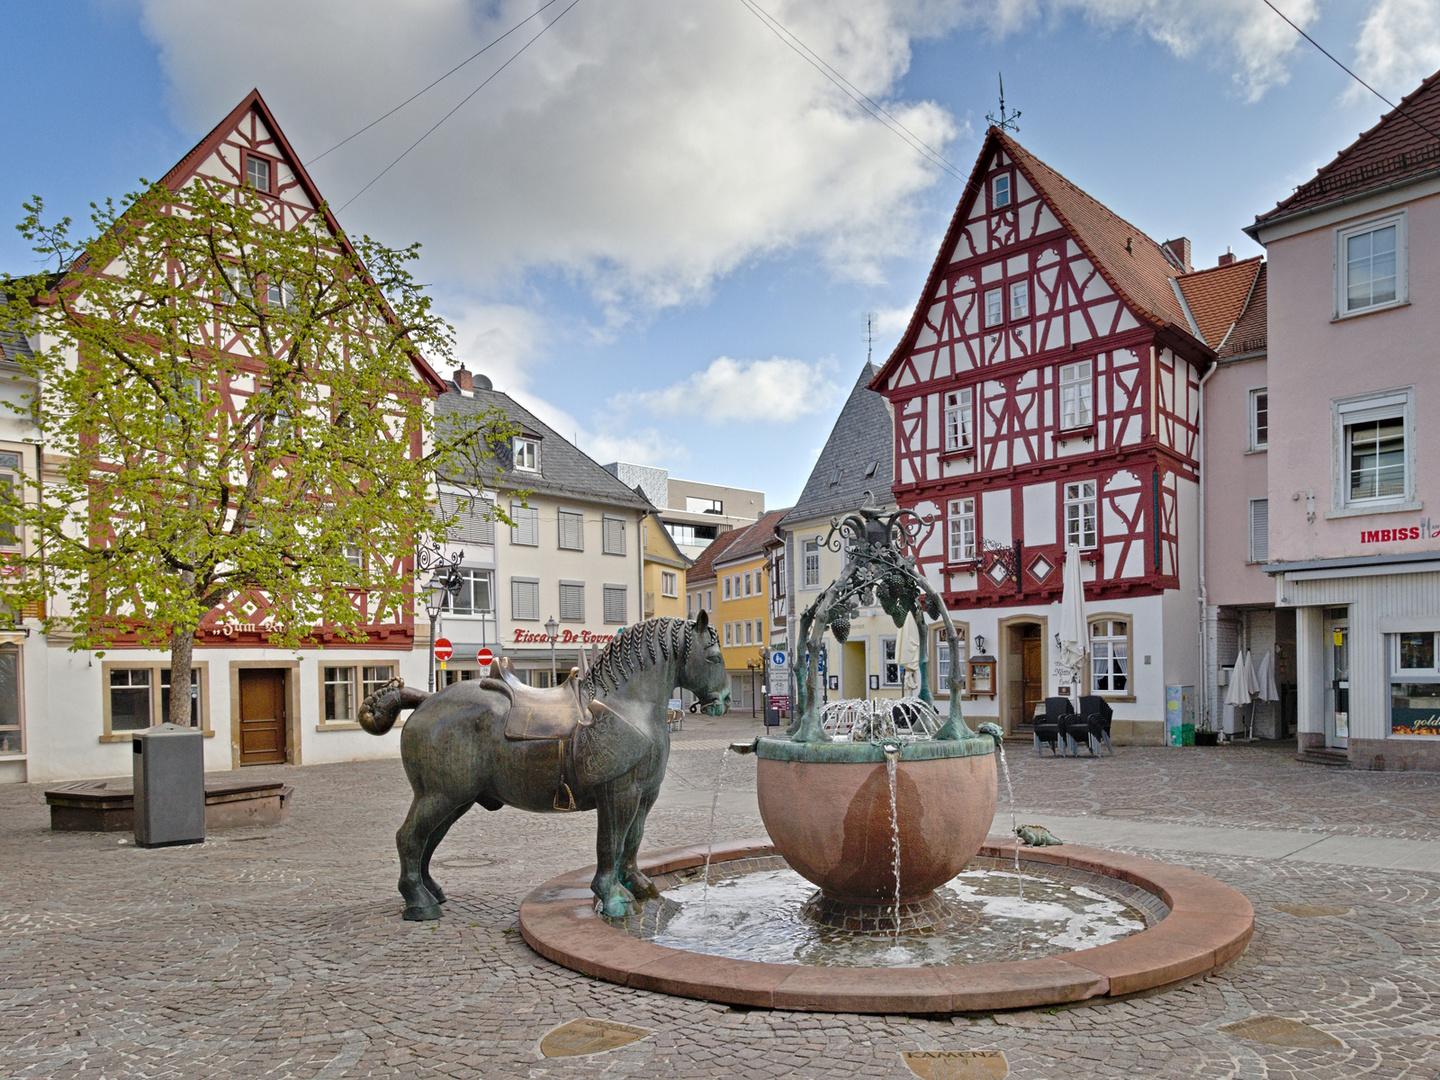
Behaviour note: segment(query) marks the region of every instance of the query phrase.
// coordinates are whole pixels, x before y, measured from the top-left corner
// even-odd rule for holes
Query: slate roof
[[[1190,273],[1176,279],[1203,341],[1213,349],[1218,350],[1244,311],[1257,278],[1264,270],[1262,256],[1254,257]]]
[[[856,509],[865,503],[865,491],[872,491],[877,506],[895,502],[891,493],[894,476],[894,438],[890,411],[884,396],[869,388],[878,373],[875,365],[867,362],[840,412],[798,500],[780,522],[782,528]],[[866,475],[872,463],[876,466],[872,475]]]
[[[1315,177],[1267,212],[1259,215],[1245,231],[1253,236],[1266,224],[1303,213],[1370,191],[1405,183],[1440,171],[1440,71],[1425,79],[1420,86],[1316,173]]]
[[[732,529],[720,535],[708,545],[688,571],[686,581],[688,587],[715,579],[714,562],[723,555],[729,546],[740,539],[744,529]]]
[[[735,532],[739,534],[727,547],[712,560],[712,567],[737,560],[754,557],[763,553],[767,543],[774,534],[774,530],[788,512],[790,508],[782,508],[769,511],[753,524]]]
[[[434,400],[437,418],[447,415],[479,415],[493,406],[501,409],[507,418],[524,432],[539,439],[539,472],[517,472],[509,467],[507,447],[500,463],[504,470],[500,485],[503,490],[528,490],[538,494],[565,497],[641,510],[651,509],[650,503],[613,476],[600,465],[502,391],[476,389],[471,396],[463,394],[452,386]]]
[[[16,363],[22,358],[33,358],[33,352],[27,339],[17,331],[0,328],[0,359]]]

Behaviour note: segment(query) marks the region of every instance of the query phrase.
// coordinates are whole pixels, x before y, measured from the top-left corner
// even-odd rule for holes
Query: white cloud
[[[617,409],[643,408],[670,419],[689,417],[709,423],[724,421],[757,421],[772,423],[824,410],[833,404],[840,389],[826,374],[834,365],[826,360],[810,364],[799,360],[782,358],[743,361],[721,356],[683,381],[658,390],[619,395],[611,401]]]
[[[1440,7],[1432,0],[1377,0],[1362,25],[1357,45],[1356,68],[1359,74],[1383,93],[1394,98],[1410,92],[1426,77],[1440,68]],[[1356,84],[1350,91],[1351,98],[1369,97],[1368,92]]]
[[[914,311],[913,306],[876,309],[874,313],[875,319],[874,327],[876,334],[882,337],[889,335],[897,335],[907,327]]]

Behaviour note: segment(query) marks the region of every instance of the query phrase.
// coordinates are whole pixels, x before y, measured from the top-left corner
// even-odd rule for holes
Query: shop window
[[[1389,634],[1390,702],[1390,735],[1440,738],[1440,646],[1437,633],[1428,630]]]
[[[1337,447],[1336,462],[1335,504],[1337,509],[1363,511],[1372,508],[1410,508],[1415,499],[1413,470],[1414,426],[1414,389],[1407,389],[1340,400],[1332,403],[1332,420]]]
[[[1401,213],[1336,230],[1336,317],[1342,318],[1404,303],[1407,298],[1406,214]]]
[[[1059,366],[1059,388],[1060,426],[1063,431],[1087,427],[1093,422],[1091,362],[1087,360]]]
[[[510,538],[512,545],[523,546],[539,546],[538,508],[524,505],[517,500],[511,500],[510,515],[513,522]]]
[[[627,620],[627,589],[626,585],[607,584],[603,585],[603,606],[604,622],[614,624],[624,624]]]
[[[539,579],[521,578],[512,578],[512,618],[517,621],[538,621],[540,617],[539,612]]]
[[[883,686],[890,687],[898,687],[901,683],[901,674],[898,656],[898,640],[894,637],[881,637],[881,644],[882,661],[881,666],[881,681]]]
[[[971,562],[976,558],[976,501],[974,497],[949,500],[947,518],[947,531],[949,555],[949,563],[956,564]]]
[[[1249,391],[1249,432],[1248,449],[1252,451],[1264,450],[1268,448],[1268,388],[1259,388]]]
[[[603,518],[602,550],[606,554],[624,556],[626,551],[625,519],[608,515]]]
[[[1078,545],[1081,550],[1092,550],[1097,544],[1096,480],[1085,480],[1064,484],[1064,509],[1065,535],[1067,547],[1072,544]]]
[[[559,510],[557,514],[558,528],[558,545],[561,550],[584,550],[583,513],[574,511]]]
[[[945,436],[947,453],[974,449],[973,387],[946,393],[945,406]]]
[[[1128,675],[1129,661],[1131,653],[1131,624],[1129,620],[1102,618],[1093,620],[1089,624],[1091,657],[1090,680],[1091,693],[1103,696],[1129,696],[1131,692]]]
[[[21,701],[20,670],[20,649],[18,645],[2,645],[0,649],[0,754],[21,753],[24,749]]]
[[[559,582],[559,620],[567,622],[584,622],[584,584],[580,582]]]

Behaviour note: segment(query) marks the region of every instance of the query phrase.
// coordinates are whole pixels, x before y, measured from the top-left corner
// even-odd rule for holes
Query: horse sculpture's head
[[[707,613],[702,609],[691,626],[694,636],[695,648],[689,650],[680,671],[679,685],[695,694],[706,713],[713,716],[723,715],[728,710],[730,702],[729,677],[726,671],[718,635],[710,625]]]

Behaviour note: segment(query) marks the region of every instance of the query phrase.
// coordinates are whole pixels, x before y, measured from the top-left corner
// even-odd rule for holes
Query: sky
[[[23,201],[41,195],[48,215],[85,219],[89,205],[159,177],[256,86],[345,228],[399,246],[421,242],[420,275],[457,331],[456,361],[487,376],[602,463],[620,459],[669,469],[673,476],[760,489],[772,508],[793,503],[868,352],[881,364],[907,323],[994,111],[1000,73],[1023,146],[1157,240],[1190,237],[1197,267],[1259,250],[1241,231],[1386,112],[1387,107],[1256,0],[77,0],[0,6],[10,92],[0,96],[0,122],[9,150],[0,169],[0,220],[20,221]],[[1440,66],[1440,0],[1274,0],[1284,13],[1392,102]],[[0,227],[0,271],[38,268],[18,233]],[[894,119],[901,132],[876,120],[821,71],[825,66]],[[519,24],[511,34],[388,117],[358,132]]]

